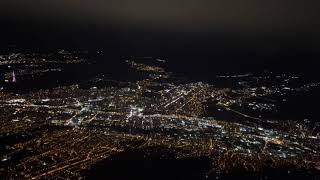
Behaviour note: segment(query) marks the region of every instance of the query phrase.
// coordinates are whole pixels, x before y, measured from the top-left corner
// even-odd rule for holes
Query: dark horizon
[[[98,0],[78,2],[74,0],[41,1],[37,0],[28,1],[28,3],[17,0],[0,3],[0,21],[1,25],[0,36],[1,40],[0,44],[2,48],[14,45],[23,48],[68,48],[101,49],[117,55],[158,55],[169,56],[182,55],[214,57],[218,54],[235,59],[244,55],[253,56],[252,60],[267,59],[282,57],[306,56],[306,60],[319,58],[320,50],[320,24],[318,20],[320,16],[317,9],[319,3],[315,1],[302,2],[298,1],[253,1],[249,0],[233,1],[199,1],[189,0],[184,2],[172,1],[150,1],[140,0],[135,2],[127,1],[102,1]]]

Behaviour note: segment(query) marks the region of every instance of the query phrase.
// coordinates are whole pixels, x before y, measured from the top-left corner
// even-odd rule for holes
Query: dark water
[[[201,157],[193,158],[195,157],[175,159],[173,151],[159,147],[153,147],[153,148],[134,150],[130,150],[114,155],[109,158],[99,162],[91,167],[91,169],[82,173],[88,179],[96,180],[99,179],[142,179],[140,180],[153,179],[191,180],[198,179],[274,179],[294,179],[299,178],[313,179],[319,177],[316,173],[312,174],[308,171],[303,169],[298,170],[293,167],[283,167],[279,168],[265,167],[259,172],[244,172],[241,167],[233,169],[227,173],[220,173],[212,169],[214,165],[212,160],[207,157]]]
[[[129,151],[115,155],[108,159],[100,162],[92,167],[90,171],[86,173],[87,179],[205,179],[207,173],[210,167],[210,163],[209,159],[205,157],[201,158],[185,158],[180,160],[176,160],[173,153],[170,150],[159,147],[150,149],[139,150]]]

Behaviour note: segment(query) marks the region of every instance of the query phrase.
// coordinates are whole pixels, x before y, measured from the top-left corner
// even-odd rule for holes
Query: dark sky
[[[182,0],[8,0],[0,2],[1,32],[2,43],[18,43],[27,44],[38,43],[46,45],[63,43],[72,45],[87,44],[101,46],[118,46],[122,43],[130,47],[143,48],[159,42],[157,47],[174,47],[179,46],[183,43],[190,48],[197,47],[193,44],[202,44],[203,50],[217,47],[238,48],[252,48],[261,47],[262,51],[270,51],[284,50],[289,51],[300,50],[314,53],[319,51],[320,41],[320,15],[319,11],[320,3],[316,0]]]
[[[17,18],[24,21],[37,20],[56,21],[66,23],[74,22],[99,24],[112,23],[118,23],[128,25],[139,25],[163,27],[198,31],[203,29],[208,30],[216,28],[230,28],[238,30],[247,31],[251,33],[256,31],[260,32],[269,30],[287,30],[298,31],[296,30],[311,31],[315,28],[319,28],[320,18],[319,12],[320,4],[315,0],[308,0],[304,1],[298,0],[203,0],[27,0],[11,0],[9,1],[1,1],[0,11],[2,17],[9,18]]]

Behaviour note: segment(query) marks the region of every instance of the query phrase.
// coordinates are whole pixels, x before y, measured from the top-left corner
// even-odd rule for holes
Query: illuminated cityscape
[[[91,62],[87,52],[70,52],[63,50],[58,52],[46,53],[5,54],[0,56],[0,66],[5,73],[1,74],[2,87],[0,93],[0,138],[1,142],[0,153],[0,179],[64,179],[87,178],[87,173],[99,162],[110,159],[117,154],[133,151],[142,151],[147,157],[152,148],[169,150],[175,160],[207,158],[211,164],[201,178],[219,178],[237,169],[246,172],[260,174],[262,179],[268,177],[262,173],[266,168],[274,169],[287,167],[286,172],[302,171],[311,177],[317,178],[320,170],[320,122],[307,119],[287,119],[280,116],[281,104],[286,103],[290,97],[320,89],[320,82],[302,82],[299,77],[288,74],[279,74],[267,71],[259,74],[223,75],[212,77],[218,82],[224,81],[234,83],[233,87],[221,87],[208,82],[186,80],[167,70],[167,60],[152,58],[122,58],[131,80],[115,80],[112,76],[96,75],[82,81],[67,81],[55,87],[44,87],[36,89],[19,86],[19,83],[28,82],[33,79],[39,79],[69,71],[67,65],[80,65],[87,67],[97,62]],[[71,76],[62,75],[68,80]],[[168,158],[163,152],[163,159]]]

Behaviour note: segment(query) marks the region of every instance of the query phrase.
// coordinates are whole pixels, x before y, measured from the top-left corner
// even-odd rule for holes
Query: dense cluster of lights
[[[217,88],[207,83],[197,82],[182,84],[173,81],[170,74],[160,67],[128,61],[132,68],[137,71],[147,72],[150,76],[135,82],[128,82],[126,87],[94,87],[85,89],[75,85],[40,90],[24,94],[16,94],[5,92],[0,92],[0,121],[2,125],[0,129],[2,138],[13,139],[11,143],[7,143],[1,153],[0,159],[2,163],[0,167],[0,173],[6,178],[30,178],[34,179],[51,178],[79,178],[83,169],[89,169],[91,165],[114,154],[130,149],[158,146],[166,147],[175,152],[177,158],[206,156],[212,158],[213,168],[217,171],[227,171],[235,167],[242,167],[248,171],[257,171],[265,165],[276,166],[287,164],[312,169],[319,168],[320,164],[320,134],[313,128],[296,128],[304,125],[294,121],[285,121],[269,120],[263,117],[263,111],[276,111],[276,105],[273,101],[259,102],[258,99],[266,99],[273,95],[281,96],[292,91],[298,92],[307,91],[319,85],[317,83],[305,84],[299,87],[254,86],[251,82],[267,77],[249,74],[241,76],[221,76],[217,78],[238,78],[241,88],[234,89],[226,88]],[[238,118],[236,122],[225,119],[217,119],[213,116],[207,115],[210,110],[207,105],[213,103],[216,108]],[[297,78],[285,75],[273,77],[285,83]],[[261,113],[261,117],[246,113],[245,109]],[[64,56],[70,55],[63,51]]]

